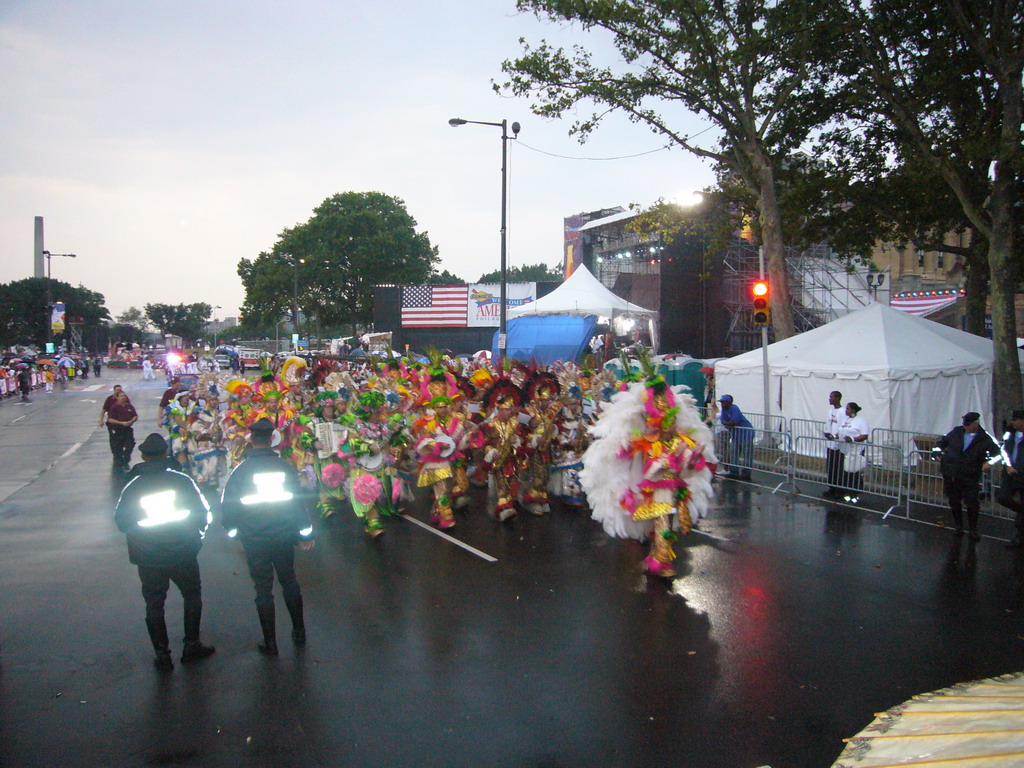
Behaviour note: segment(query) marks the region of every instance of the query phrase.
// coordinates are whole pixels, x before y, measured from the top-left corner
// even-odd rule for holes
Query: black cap
[[[250,431],[253,435],[262,436],[268,436],[272,434],[274,430],[273,422],[266,418],[260,418],[250,426]]]
[[[168,450],[167,443],[163,436],[158,433],[150,433],[139,446],[140,453],[144,456],[151,456],[166,455]]]
[[[1011,416],[1012,420],[1024,419],[1024,409],[1017,409],[1012,411]]]
[[[967,412],[962,418],[964,424],[969,424],[980,420],[980,414],[976,412]]]

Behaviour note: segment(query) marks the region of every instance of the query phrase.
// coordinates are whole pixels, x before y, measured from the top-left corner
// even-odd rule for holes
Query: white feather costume
[[[631,489],[635,491],[642,480],[642,456],[622,457],[645,426],[644,383],[633,382],[625,391],[616,393],[605,406],[598,421],[590,428],[591,442],[583,457],[584,468],[579,475],[595,518],[610,536],[642,540],[648,537],[655,524],[654,520],[636,521],[622,503],[623,496]],[[712,433],[700,418],[694,398],[680,388],[673,391],[677,407],[676,424],[680,432],[702,447],[705,462],[710,465],[717,464]],[[706,514],[714,494],[712,483],[713,474],[710,467],[691,468],[687,465],[680,474],[690,492],[686,502],[693,524]]]

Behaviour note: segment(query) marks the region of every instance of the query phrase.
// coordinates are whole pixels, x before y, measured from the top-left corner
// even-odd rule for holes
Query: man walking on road
[[[255,601],[264,640],[256,647],[266,656],[277,656],[275,605],[272,590],[275,570],[292,622],[292,638],[296,646],[304,645],[306,640],[301,589],[294,571],[294,545],[300,542],[305,550],[313,548],[312,530],[307,511],[307,503],[294,468],[270,449],[274,426],[267,418],[260,418],[250,428],[253,448],[229,476],[223,492],[222,505],[222,523],[231,538],[237,537],[242,542],[256,593]]]
[[[983,468],[991,457],[998,453],[998,449],[993,439],[980,425],[980,413],[968,412],[962,418],[962,426],[956,427],[938,441],[937,449],[942,450],[940,468],[943,479],[943,487],[955,525],[954,535],[962,536],[964,532],[963,519],[963,507],[967,509],[969,537],[973,541],[979,541],[978,522],[980,510],[980,482]]]
[[[105,412],[110,447],[113,458],[115,468],[125,471],[129,469],[131,455],[135,445],[133,426],[138,419],[138,415],[125,392],[119,388],[115,396],[115,400]]]
[[[146,606],[146,624],[156,656],[153,663],[161,672],[173,669],[164,612],[164,607],[170,581],[177,586],[184,600],[184,643],[181,661],[186,663],[208,657],[215,652],[215,647],[203,645],[199,639],[202,606],[200,573],[197,556],[211,518],[208,504],[192,480],[185,474],[166,468],[167,444],[160,434],[151,434],[140,446],[143,462],[136,475],[122,491],[115,510],[115,521],[119,529],[126,534],[130,562],[137,566]]]

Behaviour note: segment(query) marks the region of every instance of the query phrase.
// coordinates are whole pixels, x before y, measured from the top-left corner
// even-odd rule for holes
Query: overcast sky
[[[32,276],[33,217],[45,218],[45,247],[55,253],[77,253],[77,259],[53,259],[53,277],[103,293],[112,315],[149,302],[209,302],[221,317],[236,314],[245,296],[236,272],[237,262],[271,248],[282,229],[305,221],[326,197],[344,191],[378,191],[398,197],[440,252],[442,267],[470,281],[499,266],[501,128],[469,125],[452,129],[448,118],[522,123],[521,142],[510,142],[509,265],[561,261],[562,218],[583,211],[687,196],[713,181],[709,166],[677,149],[617,160],[562,159],[619,157],[656,150],[666,143],[647,129],[615,118],[583,146],[568,135],[571,120],[551,121],[532,116],[526,102],[495,95],[490,81],[502,79],[501,62],[520,53],[519,37],[600,48],[604,42],[573,28],[551,25],[516,12],[514,0],[376,1],[85,0],[78,2],[3,0],[0,11],[0,283]],[[707,126],[681,112],[671,119],[691,134]]]

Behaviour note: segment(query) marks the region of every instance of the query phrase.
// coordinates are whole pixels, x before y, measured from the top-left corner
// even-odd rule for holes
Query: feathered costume
[[[600,522],[609,536],[652,540],[650,553],[645,560],[645,568],[653,575],[668,577],[674,575],[672,542],[677,538],[671,521],[674,515],[679,532],[685,534],[706,512],[713,496],[713,468],[717,464],[711,432],[701,420],[692,395],[673,392],[649,365],[646,361],[647,381],[628,383],[625,389],[614,395],[591,430],[592,443],[583,456],[584,468],[579,475],[592,509],[592,517]]]

